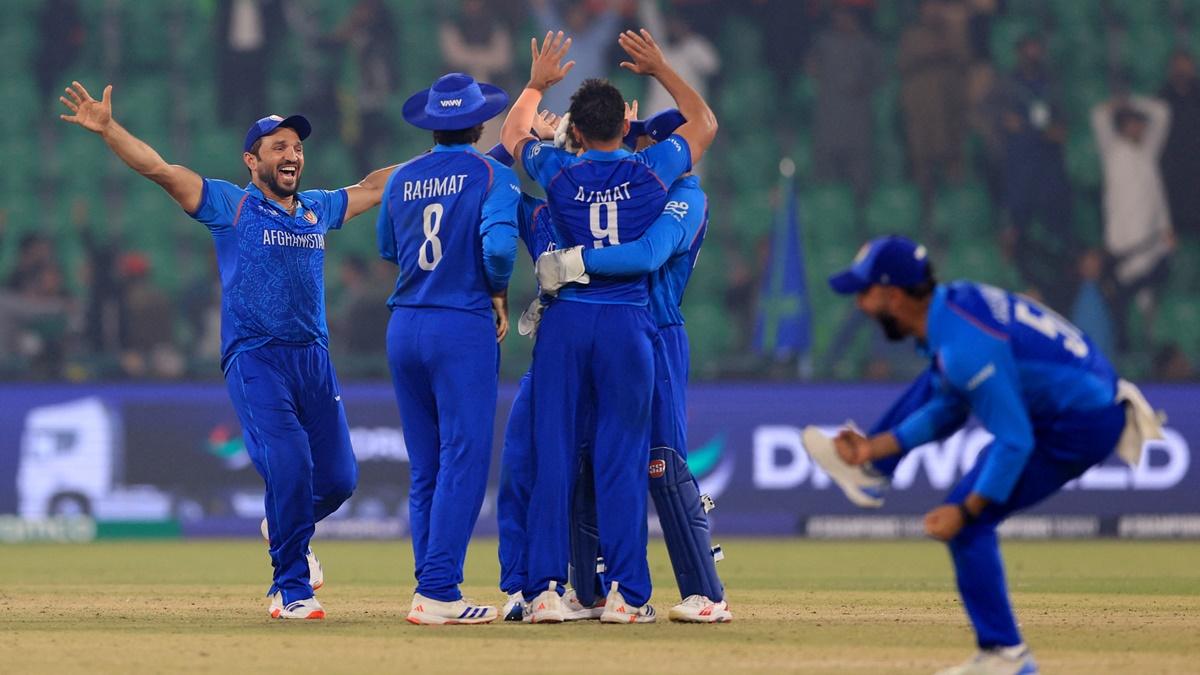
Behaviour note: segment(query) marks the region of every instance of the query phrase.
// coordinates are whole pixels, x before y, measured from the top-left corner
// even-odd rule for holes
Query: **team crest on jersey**
[[[318,218],[315,212],[311,210],[306,210],[303,216],[305,220],[311,224],[315,224],[318,222]]]

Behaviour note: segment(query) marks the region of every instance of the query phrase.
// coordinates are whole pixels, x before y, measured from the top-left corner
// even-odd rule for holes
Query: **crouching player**
[[[941,672],[945,675],[1030,675],[1038,669],[1018,630],[1008,598],[996,529],[1007,516],[1041,502],[1116,450],[1128,463],[1137,464],[1144,439],[1162,438],[1158,420],[1136,387],[1117,377],[1113,367],[1083,332],[1032,299],[993,287],[967,282],[937,284],[923,248],[905,237],[882,237],[865,245],[850,268],[829,278],[838,294],[856,294],[856,306],[880,323],[891,341],[912,337],[933,363],[867,436],[845,428],[832,441],[810,426],[803,439],[810,454],[857,505],[881,506],[881,492],[902,456],[914,447],[949,436],[973,414],[995,438],[945,499],[925,516],[925,533],[948,544],[962,601],[975,631],[980,653],[964,664]]]
[[[638,241],[617,246],[586,250],[581,246],[546,253],[537,260],[539,282],[545,292],[555,292],[566,283],[588,283],[591,277],[649,275],[651,313],[659,330],[654,342],[655,375],[651,418],[650,489],[683,601],[672,608],[668,616],[675,621],[708,623],[727,622],[733,618],[724,597],[724,588],[717,574],[706,508],[707,503],[687,465],[686,406],[689,348],[680,305],[707,230],[707,199],[695,174],[687,173],[672,183],[664,212]],[[686,120],[677,109],[668,109],[634,125],[626,142],[640,150],[669,137]],[[587,547],[572,546],[572,567],[578,574],[573,581],[579,601],[587,604],[589,588],[586,572],[595,567],[587,557]]]

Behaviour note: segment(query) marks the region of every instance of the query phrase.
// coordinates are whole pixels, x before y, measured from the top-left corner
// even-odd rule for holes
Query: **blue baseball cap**
[[[502,89],[490,84],[476,82],[471,76],[461,73],[450,73],[439,78],[431,88],[414,93],[403,105],[402,113],[405,120],[416,127],[429,130],[456,130],[472,128],[496,116],[507,106],[509,97]]]
[[[890,235],[873,239],[861,248],[850,267],[829,277],[829,285],[837,294],[856,294],[875,284],[895,286],[905,288],[915,286],[928,280],[930,276],[928,256],[925,247],[905,237]]]
[[[271,115],[258,120],[251,126],[246,135],[244,145],[244,152],[250,152],[254,143],[264,136],[270,135],[277,129],[281,127],[291,128],[296,131],[302,141],[311,134],[312,128],[308,120],[300,115],[292,115],[285,118],[278,115]]]
[[[630,122],[630,131],[624,138],[623,142],[632,149],[636,148],[639,137],[643,135],[648,135],[656,142],[662,142],[687,121],[678,109],[669,108],[659,112],[644,120],[635,120]]]

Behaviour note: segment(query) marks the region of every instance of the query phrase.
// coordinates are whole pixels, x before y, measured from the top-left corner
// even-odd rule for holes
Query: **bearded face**
[[[290,128],[278,128],[274,134],[262,137],[255,152],[246,154],[247,165],[253,173],[258,183],[264,186],[274,195],[281,198],[291,197],[299,191],[300,179],[304,163],[303,146],[296,131]]]

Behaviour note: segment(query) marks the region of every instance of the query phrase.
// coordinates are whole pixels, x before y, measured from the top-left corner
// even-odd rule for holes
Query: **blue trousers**
[[[651,583],[646,559],[648,475],[651,400],[654,371],[652,341],[656,330],[646,307],[607,305],[559,300],[546,309],[539,331],[532,367],[535,477],[527,521],[529,540],[526,597],[534,597],[554,581],[561,587],[567,583],[570,540],[569,516],[582,446],[586,445],[593,469],[601,554],[606,559],[606,581],[617,581],[627,602],[642,606],[651,596]],[[590,443],[582,438],[581,427],[589,412],[594,412],[595,429]]]
[[[651,447],[670,447],[686,459],[688,451],[686,430],[687,424],[686,391],[689,374],[689,341],[684,325],[661,328],[654,342],[655,379],[652,397]]]
[[[326,348],[318,345],[300,346],[269,345],[237,354],[226,372],[227,388],[245,434],[247,452],[266,485],[265,512],[271,537],[270,554],[274,570],[272,591],[282,590],[284,604],[313,596],[305,556],[316,523],[338,509],[351,495],[357,483],[357,469],[339,385]]]
[[[534,477],[532,413],[532,371],[522,377],[510,413],[506,427],[501,457],[500,482],[497,498],[497,512],[499,541],[500,589],[509,594],[524,590],[527,577],[528,539],[526,533],[526,521]]]
[[[490,460],[497,392],[499,353],[491,316],[449,309],[400,307],[393,310],[387,333],[388,359],[410,462],[411,479],[409,514],[415,561],[416,592],[441,602],[461,599],[460,586],[467,547],[484,498]]]
[[[965,527],[948,544],[955,569],[959,592],[981,649],[1018,645],[1022,642],[1009,600],[996,529],[1009,515],[1037,504],[1060,490],[1064,484],[1078,477],[1112,453],[1125,424],[1124,406],[1115,404],[1093,411],[1069,413],[1054,420],[1034,423],[1035,448],[1006,502],[989,504],[976,521]],[[872,430],[872,434],[886,431],[920,406],[932,392],[932,375],[928,372],[921,376]],[[947,495],[945,503],[961,503],[972,491],[990,452],[990,448],[981,453],[974,466]],[[873,465],[889,476],[901,458],[895,457]]]

